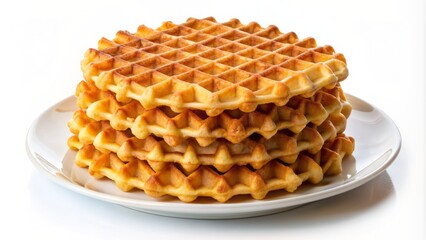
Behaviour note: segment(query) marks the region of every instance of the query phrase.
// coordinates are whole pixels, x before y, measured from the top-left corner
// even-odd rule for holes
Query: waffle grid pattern
[[[88,49],[81,65],[86,80],[95,82],[97,87],[102,90],[110,90],[117,94],[117,100],[127,102],[131,99],[137,99],[146,110],[162,105],[170,106],[177,113],[189,108],[205,110],[209,116],[216,116],[226,109],[239,109],[245,112],[254,111],[258,104],[271,103],[281,106],[285,104],[290,97],[297,95],[309,96],[322,87],[332,88],[337,82],[346,78],[348,73],[344,56],[340,54],[336,54],[331,46],[317,47],[314,38],[299,40],[294,32],[282,34],[275,25],[264,28],[253,22],[243,26],[236,18],[221,24],[212,19],[190,19],[179,26],[171,22],[166,22],[156,30],[141,25],[135,34],[120,30],[113,41],[103,38],[99,41],[98,49]]]

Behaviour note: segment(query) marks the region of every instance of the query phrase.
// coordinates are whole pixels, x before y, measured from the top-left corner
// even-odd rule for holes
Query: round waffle
[[[128,103],[121,103],[117,101],[112,93],[102,92],[93,84],[82,81],[77,88],[76,94],[80,108],[86,109],[87,116],[97,121],[108,121],[114,129],[123,131],[129,129],[138,139],[145,139],[151,134],[163,138],[168,145],[175,146],[190,138],[194,138],[200,146],[208,146],[218,138],[224,138],[233,143],[239,143],[254,133],[258,134],[268,139],[275,135],[279,130],[288,129],[294,133],[298,133],[304,129],[308,123],[319,125],[328,118],[330,114],[342,112],[346,118],[350,115],[351,108],[339,84],[333,89],[324,89],[317,91],[310,99],[299,96],[292,97],[285,106],[277,106],[272,104],[259,105],[256,111],[248,113],[237,110],[228,110],[214,117],[207,116],[205,112],[188,109],[180,113],[176,113],[165,107],[148,110],[144,109],[138,101],[133,100]]]
[[[314,155],[301,153],[295,163],[287,165],[277,160],[270,161],[260,169],[254,170],[246,166],[235,166],[224,173],[219,173],[208,166],[201,166],[191,173],[187,174],[181,171],[179,166],[173,163],[169,163],[163,169],[154,171],[147,161],[134,158],[124,162],[114,153],[103,153],[99,151],[92,145],[86,145],[79,150],[76,157],[77,165],[88,168],[90,174],[97,178],[106,177],[115,181],[118,187],[124,191],[129,191],[135,188],[143,190],[147,194],[154,197],[160,197],[164,195],[175,196],[185,202],[190,202],[200,197],[211,197],[221,202],[225,202],[235,195],[249,194],[256,199],[263,199],[269,191],[282,190],[289,192],[295,191],[303,182],[308,181],[315,184],[321,182],[325,175],[340,173],[342,159],[353,152],[353,139],[340,134],[332,141],[326,143],[320,152]],[[333,172],[330,170],[338,170]]]
[[[189,18],[187,22],[180,24],[166,22],[156,30],[141,25],[134,34],[120,30],[113,41],[103,38],[99,41],[98,49],[88,49],[81,64],[85,80],[94,82],[99,89],[113,91],[120,102],[129,102],[131,98],[139,101],[145,109],[152,109],[158,106],[168,106],[175,112],[181,112],[187,109],[197,109],[205,111],[208,116],[216,116],[225,110],[238,109],[244,112],[253,112],[258,104],[273,103],[282,107],[294,95],[310,96],[323,87],[332,88],[338,82],[346,78],[348,73],[344,56],[336,53],[331,46],[318,46],[312,37],[300,41],[295,33],[281,33],[275,25],[264,28],[253,22],[245,25],[236,19],[223,23],[217,23],[214,18],[198,19]]]
[[[202,147],[192,139],[188,140],[181,144],[171,147],[163,140],[150,136],[144,139],[140,139],[127,132],[114,130],[107,121],[99,122],[88,118],[84,111],[75,111],[74,118],[69,123],[70,129],[75,135],[70,138],[69,143],[70,148],[78,149],[85,144],[92,144],[102,152],[115,152],[122,160],[128,160],[135,157],[144,160],[157,163],[155,170],[162,168],[166,162],[178,162],[187,173],[196,169],[201,165],[213,165],[218,171],[225,172],[235,165],[249,165],[257,170],[273,159],[279,159],[286,163],[293,163],[301,151],[307,151],[314,154],[320,150],[325,141],[334,139],[338,134],[343,132],[346,126],[346,119],[344,115],[339,113],[332,115],[319,126],[305,127],[302,131],[296,134],[280,131],[269,139],[263,138],[258,139],[246,138],[242,142],[235,144],[223,139],[217,139],[207,147]]]

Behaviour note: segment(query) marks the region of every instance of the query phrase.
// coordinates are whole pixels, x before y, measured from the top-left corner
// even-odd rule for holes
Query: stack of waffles
[[[83,80],[77,85],[76,94],[79,109],[75,112],[68,125],[73,135],[68,140],[69,147],[77,152],[75,161],[78,166],[87,167],[90,174],[97,178],[106,177],[113,180],[122,191],[140,189],[152,197],[175,196],[187,203],[201,197],[210,197],[224,203],[236,195],[250,195],[256,199],[262,199],[271,191],[293,192],[305,182],[316,184],[322,181],[325,176],[339,174],[342,170],[342,159],[353,152],[354,140],[343,133],[351,110],[339,82],[345,79],[348,73],[344,56],[336,53],[331,46],[317,46],[314,38],[299,39],[295,33],[281,33],[276,26],[262,27],[254,22],[244,25],[236,18],[224,23],[218,23],[214,18],[198,19],[191,18],[181,24],[166,22],[156,29],[141,25],[135,34],[120,30],[112,41],[104,38],[99,41],[97,49],[88,49],[82,62]]]

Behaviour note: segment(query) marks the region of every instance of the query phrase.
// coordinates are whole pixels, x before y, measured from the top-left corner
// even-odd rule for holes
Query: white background
[[[284,239],[378,239],[394,238],[425,239],[426,211],[425,176],[425,107],[426,7],[424,1],[240,1],[170,1],[90,1],[78,2],[40,1],[9,1],[0,3],[1,83],[1,125],[0,218],[0,239],[25,237],[32,239],[123,239],[152,237],[158,239]],[[397,124],[402,134],[403,144],[400,154],[388,170],[372,181],[350,192],[283,213],[250,219],[209,221],[168,218],[138,212],[83,196],[62,188],[49,180],[34,168],[25,153],[25,135],[32,121],[49,106],[74,93],[75,86],[82,78],[79,64],[87,47],[95,47],[101,37],[112,38],[117,30],[135,31],[140,23],[154,28],[169,19],[179,24],[191,16],[199,18],[214,16],[219,22],[238,17],[244,24],[255,20],[263,26],[277,25],[282,32],[295,31],[300,38],[314,36],[319,45],[331,44],[339,52],[344,52],[351,74],[343,84],[345,91],[361,98],[384,110]]]

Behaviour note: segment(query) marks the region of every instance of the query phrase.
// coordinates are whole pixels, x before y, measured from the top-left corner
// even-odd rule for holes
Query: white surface
[[[351,157],[346,157],[343,162],[343,172],[337,176],[325,178],[321,184],[300,189],[291,194],[279,193],[270,193],[265,199],[258,201],[246,197],[237,199],[233,198],[225,204],[211,201],[184,203],[175,198],[164,201],[158,201],[148,196],[141,191],[125,192],[120,191],[112,181],[100,181],[95,179],[88,174],[87,170],[76,166],[74,162],[76,152],[69,150],[65,144],[70,135],[66,124],[72,117],[73,112],[77,109],[75,95],[53,105],[36,118],[29,130],[26,143],[29,156],[36,168],[55,182],[71,190],[93,198],[117,204],[137,210],[163,216],[202,219],[230,219],[248,217],[261,216],[285,211],[301,205],[328,198],[349,191],[370,181],[382,173],[394,160],[400,151],[401,139],[399,131],[392,120],[384,113],[370,104],[348,94],[348,101],[354,106],[345,133],[357,139],[357,147]],[[53,132],[57,133],[54,140],[44,132]]]
[[[174,1],[170,3],[159,1],[87,1],[83,3],[52,1],[17,1],[0,4],[1,53],[2,91],[0,95],[2,106],[1,127],[2,170],[0,176],[2,195],[0,202],[1,239],[24,237],[34,239],[112,239],[117,238],[202,239],[258,239],[262,237],[270,239],[334,239],[398,238],[411,239],[426,239],[425,178],[425,55],[426,6],[423,0],[368,1],[243,1],[236,3],[229,1]],[[400,155],[386,171],[373,181],[350,192],[287,212],[258,218],[222,221],[186,220],[149,215],[86,197],[58,186],[36,170],[27,157],[25,150],[25,135],[32,121],[43,110],[73,93],[76,85],[82,76],[78,65],[87,47],[94,47],[101,36],[112,37],[117,30],[126,29],[131,31],[141,24],[156,26],[165,20],[184,21],[188,16],[203,17],[211,15],[221,22],[236,16],[246,23],[254,19],[263,25],[276,24],[283,31],[295,31],[301,38],[314,35],[319,45],[330,44],[347,57],[350,76],[343,84],[345,90],[381,108],[395,121],[401,131],[403,141]],[[56,132],[45,133],[55,138]]]

